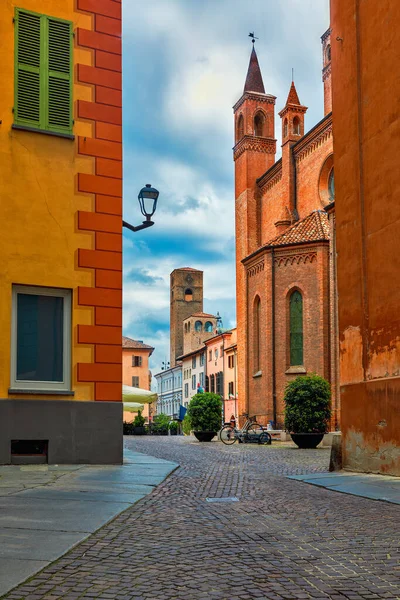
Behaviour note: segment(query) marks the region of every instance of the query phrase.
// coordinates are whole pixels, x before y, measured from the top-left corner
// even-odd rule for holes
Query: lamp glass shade
[[[156,210],[159,192],[149,184],[145,184],[147,185],[139,192],[138,198],[142,214],[149,220]]]

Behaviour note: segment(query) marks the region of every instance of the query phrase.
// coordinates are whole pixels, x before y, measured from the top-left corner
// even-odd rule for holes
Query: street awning
[[[134,387],[123,385],[123,389],[122,393],[123,399],[123,403],[135,403],[148,404],[157,401],[157,393],[152,391]]]

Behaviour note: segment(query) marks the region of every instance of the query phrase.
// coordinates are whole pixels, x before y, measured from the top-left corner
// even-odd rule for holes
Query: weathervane
[[[256,37],[255,38],[254,32],[251,32],[247,35],[252,38],[252,43],[254,44],[256,39],[260,39]]]

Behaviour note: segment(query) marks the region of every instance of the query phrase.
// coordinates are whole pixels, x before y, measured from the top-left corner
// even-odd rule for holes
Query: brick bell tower
[[[274,109],[276,97],[265,92],[262,76],[253,40],[253,45],[243,94],[233,108],[234,114],[235,144],[233,151],[235,166],[235,196],[236,200],[235,211],[237,315],[238,349],[238,370],[239,414],[246,409],[246,361],[244,353],[247,326],[246,317],[246,284],[244,267],[241,261],[261,245],[261,199],[256,180],[268,170],[275,162],[276,142],[274,135]]]
[[[183,321],[190,316],[195,313],[203,312],[203,271],[198,270],[188,267],[184,267],[179,269],[175,269],[170,275],[170,367],[176,366],[176,357],[183,355]]]

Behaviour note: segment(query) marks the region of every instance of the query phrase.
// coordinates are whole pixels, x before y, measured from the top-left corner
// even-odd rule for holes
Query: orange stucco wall
[[[124,385],[132,386],[132,377],[135,376],[139,377],[139,389],[150,390],[149,354],[149,351],[144,349],[123,349],[122,354],[123,361],[122,366],[122,381]],[[132,367],[132,356],[142,356],[142,366],[138,367]],[[132,421],[137,413],[132,413],[124,412],[123,416],[124,420],[128,422]],[[148,420],[149,414],[149,404],[144,404],[143,416]]]
[[[0,397],[7,398],[10,381],[10,349],[11,295],[12,283],[72,289],[72,388],[75,400],[121,400],[121,351],[115,352],[115,346],[121,347],[121,304],[119,298],[122,286],[121,249],[122,227],[121,216],[109,216],[118,212],[113,207],[121,204],[121,176],[114,177],[122,165],[121,142],[112,165],[105,156],[115,149],[109,137],[119,133],[108,129],[107,102],[116,102],[99,89],[98,82],[104,82],[112,66],[100,70],[94,66],[99,51],[106,60],[108,49],[103,45],[111,39],[117,40],[110,52],[113,59],[120,57],[120,2],[100,0],[95,4],[89,0],[10,0],[3,7],[0,23],[0,75],[3,83],[0,98],[0,220],[3,225],[0,246],[2,265],[0,272]],[[74,71],[73,97],[74,107],[74,140],[27,131],[13,130],[14,80],[14,30],[13,19],[15,6],[72,21],[75,37],[73,53]],[[101,120],[92,113],[98,102],[102,102]],[[110,22],[115,28],[106,35],[93,32],[110,27]],[[91,141],[102,132],[101,149]],[[94,196],[99,178],[103,196]],[[97,177],[100,169],[108,170],[108,177]],[[110,226],[116,236],[110,240]],[[104,246],[113,244],[112,253]]]
[[[400,136],[398,58],[398,32],[400,24],[400,4],[391,0],[331,0],[333,113],[335,166],[338,298],[340,341],[341,399],[344,465],[350,469],[400,474],[400,319],[399,252],[400,190],[398,160],[398,141]]]

